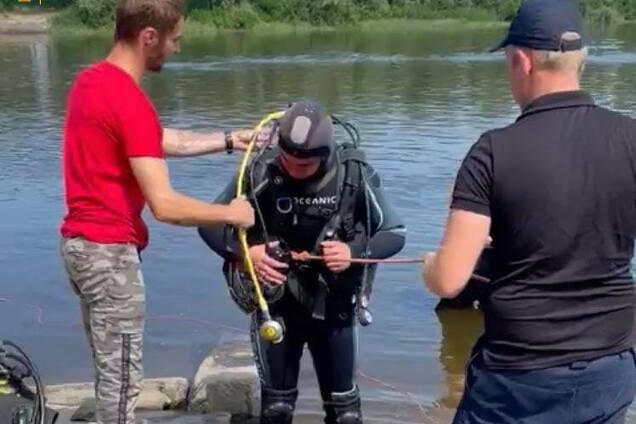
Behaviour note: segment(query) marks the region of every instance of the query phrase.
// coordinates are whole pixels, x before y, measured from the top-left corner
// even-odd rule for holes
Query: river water
[[[166,126],[200,130],[254,125],[260,117],[302,97],[318,100],[334,113],[358,125],[368,157],[381,174],[389,197],[408,226],[408,243],[404,255],[419,255],[438,244],[453,179],[463,155],[483,131],[510,123],[519,113],[507,90],[501,54],[484,53],[502,36],[499,30],[430,31],[424,28],[399,31],[323,31],[290,35],[227,34],[186,40],[182,53],[172,59],[161,74],[149,76],[143,83]],[[89,355],[80,325],[78,304],[67,284],[58,253],[58,227],[63,211],[60,177],[60,138],[65,96],[72,78],[81,68],[105,56],[110,40],[98,37],[64,38],[3,37],[0,41],[0,265],[0,336],[20,342],[32,355],[48,384],[91,379]],[[423,289],[417,266],[386,266],[378,272],[373,300],[374,325],[360,330],[360,380],[368,422],[397,423],[449,422],[463,387],[463,369],[470,347],[480,331],[480,317],[477,311],[434,311],[437,300]],[[148,216],[152,238],[144,257],[149,317],[145,347],[146,376],[191,376],[202,358],[215,346],[227,340],[243,337],[248,321],[229,300],[220,272],[220,261],[202,244],[195,231],[156,223]],[[636,26],[625,26],[593,38],[584,84],[601,104],[632,114],[636,100]],[[179,190],[205,200],[215,197],[235,171],[239,156],[220,156],[170,161],[172,181]],[[309,359],[305,359],[301,379],[300,413],[307,422],[321,413],[317,387]]]

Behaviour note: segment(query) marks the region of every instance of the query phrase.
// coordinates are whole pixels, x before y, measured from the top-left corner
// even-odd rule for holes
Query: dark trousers
[[[621,424],[625,422],[626,413],[636,394],[636,356],[633,349],[619,354],[608,355],[592,361],[580,361],[568,365],[538,370],[520,371],[498,370],[489,370],[485,368],[478,354],[468,365],[465,391],[452,424]]]
[[[261,380],[261,424],[292,424],[298,392],[297,388],[301,357],[306,344],[311,353],[322,397],[326,424],[337,424],[341,423],[362,424],[361,407],[359,392],[355,382],[356,368],[357,338],[353,313],[353,306],[350,301],[346,308],[338,307],[336,299],[327,303],[325,320],[316,319],[291,296],[287,296],[272,309],[273,318],[284,322],[285,338],[280,344],[265,343],[257,334],[257,320],[253,319],[252,338],[256,360]]]
[[[328,307],[326,320],[317,320],[290,296],[286,296],[272,313],[273,317],[282,321],[285,328],[285,338],[281,344],[272,344],[262,341],[257,335],[257,322],[253,320],[252,337],[257,363],[264,385],[277,390],[297,389],[301,359],[305,344],[311,353],[323,401],[329,399],[332,393],[340,393],[350,391],[355,387],[357,340],[357,336],[355,327],[353,307],[338,310]]]

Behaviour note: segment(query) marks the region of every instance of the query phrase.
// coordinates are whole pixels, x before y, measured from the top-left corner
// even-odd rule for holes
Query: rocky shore
[[[202,362],[193,378],[180,377],[149,379],[145,379],[138,407],[141,416],[151,423],[217,424],[234,423],[254,423],[260,403],[257,372],[252,359],[249,343],[235,342],[218,347]],[[95,401],[92,383],[75,383],[59,385],[48,386],[46,392],[48,406],[60,412],[59,424],[67,424],[71,422],[94,422]]]

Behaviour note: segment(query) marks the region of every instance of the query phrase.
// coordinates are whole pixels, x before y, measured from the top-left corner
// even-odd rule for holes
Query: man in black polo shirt
[[[518,120],[510,126],[485,133],[469,151],[458,172],[451,208],[440,250],[427,256],[423,276],[430,290],[441,297],[454,297],[465,286],[489,235],[493,238],[492,281],[486,285],[482,303],[486,329],[474,348],[467,371],[465,392],[455,417],[454,424],[545,424],[622,423],[636,392],[636,362],[634,352],[635,290],[630,268],[636,231],[636,121],[595,105],[591,97],[579,89],[579,81],[586,55],[577,5],[566,0],[527,0],[520,8],[505,39],[498,48],[505,49],[506,69],[513,97],[523,110]]]

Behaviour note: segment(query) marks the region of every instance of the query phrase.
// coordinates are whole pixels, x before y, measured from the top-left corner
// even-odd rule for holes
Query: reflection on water
[[[308,34],[257,36],[250,34],[223,34],[215,37],[187,40],[183,51],[161,74],[149,76],[143,84],[166,125],[194,129],[253,125],[263,115],[300,98],[315,98],[341,117],[351,120],[360,128],[367,156],[383,177],[388,196],[409,228],[406,256],[418,255],[438,244],[453,179],[462,157],[483,131],[513,122],[518,112],[508,93],[501,56],[483,53],[500,38],[499,30],[436,33],[411,31],[407,33],[321,32]],[[57,39],[0,38],[0,250],[0,268],[3,272],[0,296],[22,303],[0,303],[1,335],[23,344],[33,355],[49,383],[90,379],[90,361],[79,322],[78,306],[66,282],[57,251],[57,230],[63,210],[60,181],[59,146],[66,91],[76,71],[107,54],[108,38]],[[369,422],[448,422],[462,390],[464,366],[470,347],[481,329],[478,311],[434,311],[438,301],[424,291],[417,267],[387,266],[380,268],[373,295],[374,326],[360,330],[360,368],[369,378],[360,377]],[[247,329],[247,320],[230,302],[220,275],[220,261],[204,247],[194,231],[160,225],[149,218],[152,242],[144,257],[149,315],[145,348],[147,376],[192,375],[201,358],[222,338],[227,326]],[[636,28],[622,27],[608,37],[598,37],[593,46],[585,81],[600,103],[631,114],[636,104]],[[212,199],[234,174],[238,156],[221,156],[169,162],[175,188],[203,199]],[[299,406],[308,421],[319,414],[318,392],[309,358],[305,358],[301,379],[302,391]],[[38,308],[42,308],[42,324],[38,323]]]
[[[442,333],[441,346],[439,353],[439,360],[444,372],[445,378],[444,392],[437,402],[442,407],[453,409],[457,407],[464,389],[464,378],[466,366],[472,348],[482,331],[483,325],[481,312],[476,309],[457,310],[451,309],[445,309],[436,312],[440,324]]]

